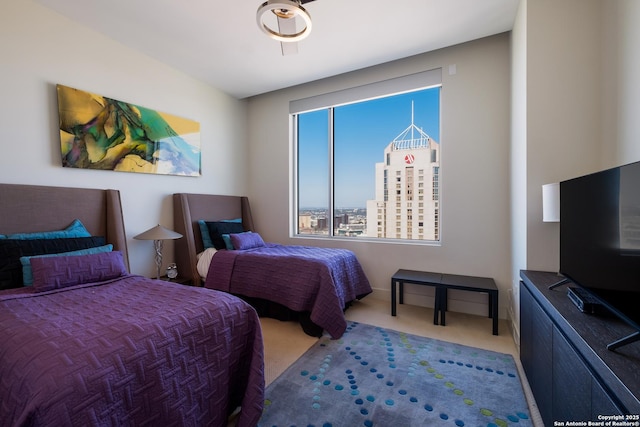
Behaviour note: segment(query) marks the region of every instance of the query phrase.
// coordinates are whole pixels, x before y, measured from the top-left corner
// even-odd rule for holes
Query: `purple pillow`
[[[264,241],[258,233],[253,232],[251,233],[244,233],[230,234],[229,237],[234,249],[238,250],[242,250],[255,248],[262,247],[266,246]]]
[[[123,276],[128,274],[123,261],[122,253],[118,251],[76,256],[60,256],[37,258],[33,258],[31,262],[33,277],[33,288],[35,292],[41,292],[59,289],[84,283],[98,282]]]
[[[18,239],[4,239],[0,238],[0,289],[14,288],[23,286],[23,268],[20,259],[21,257],[48,254],[54,254],[79,250],[105,245],[105,237],[82,237],[84,238],[36,239],[30,239],[26,240]]]

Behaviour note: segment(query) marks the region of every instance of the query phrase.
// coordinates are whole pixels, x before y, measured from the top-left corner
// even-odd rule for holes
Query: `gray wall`
[[[603,24],[602,45],[602,116],[603,126],[599,148],[599,154],[602,158],[604,168],[640,160],[640,78],[640,8],[640,2],[633,0],[607,0],[600,5]]]
[[[640,2],[633,1],[589,0],[522,0],[512,35],[512,110],[511,150],[512,274],[514,303],[511,315],[517,334],[519,313],[518,302],[519,269],[557,271],[559,267],[559,223],[542,223],[541,188],[543,184],[561,181],[610,167],[640,160],[640,126],[637,119],[640,113],[640,85],[636,77],[640,71],[640,55],[639,42]]]
[[[251,199],[257,228],[267,240],[284,243],[341,247],[353,250],[359,258],[379,297],[389,298],[390,277],[399,268],[435,271],[494,277],[504,296],[510,287],[509,190],[510,69],[509,33],[494,36],[394,62],[255,97],[249,99],[249,122]],[[290,196],[290,148],[288,115],[289,101],[440,67],[443,69],[441,131],[441,194],[442,246],[379,242],[335,241],[289,237]],[[451,293],[450,309],[486,314],[486,294]],[[432,288],[407,286],[407,302],[432,306]],[[502,317],[506,316],[506,297],[500,303]],[[456,74],[449,74],[449,65],[456,65]]]

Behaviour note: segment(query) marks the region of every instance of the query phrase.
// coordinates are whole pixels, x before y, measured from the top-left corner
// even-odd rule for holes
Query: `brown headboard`
[[[69,226],[74,219],[79,219],[90,233],[95,236],[104,236],[106,241],[114,246],[114,250],[121,251],[127,268],[129,270],[128,251],[119,190],[90,189],[13,184],[6,184],[0,183],[0,234],[61,230]]]
[[[202,239],[198,222],[200,220],[212,221],[237,218],[242,218],[243,228],[248,231],[255,231],[248,198],[243,196],[215,195],[178,193],[173,195],[174,221],[174,227],[175,231],[182,234],[183,238],[174,241],[176,263],[180,276],[191,280],[195,286],[202,286],[201,280],[197,270],[197,254],[204,250]]]

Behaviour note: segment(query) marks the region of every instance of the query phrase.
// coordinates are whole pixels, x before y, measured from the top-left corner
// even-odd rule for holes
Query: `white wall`
[[[3,0],[0,4],[0,53],[2,74],[0,89],[0,182],[92,188],[113,188],[121,190],[132,272],[145,275],[154,274],[153,251],[151,242],[132,240],[133,236],[159,223],[169,228],[173,227],[171,194],[175,192],[195,192],[244,195],[248,192],[248,178],[242,165],[247,146],[246,131],[246,101],[239,101],[165,65],[142,55],[28,0]],[[54,86],[59,83],[198,121],[201,125],[202,176],[197,178],[61,168],[56,91]],[[167,263],[173,259],[173,245],[166,244],[164,258]]]
[[[251,98],[249,102],[250,178],[252,186],[250,195],[257,229],[267,240],[285,243],[340,247],[351,249],[356,253],[374,287],[382,297],[389,298],[390,276],[400,268],[494,277],[504,297],[511,284],[510,253],[509,168],[510,90],[509,36],[507,33],[378,66]],[[288,116],[289,101],[426,70],[443,67],[441,149],[442,209],[442,243],[440,247],[410,244],[294,239],[289,237],[290,150]],[[486,294],[451,293],[450,309],[486,314]],[[428,305],[434,303],[427,296],[431,289],[408,286],[407,302]],[[500,300],[501,318],[506,316],[506,298]],[[449,75],[449,64],[456,64],[457,74]]]
[[[519,343],[519,289],[517,285],[519,281],[519,270],[526,267],[527,243],[527,190],[527,46],[527,0],[521,0],[511,36],[511,68],[512,72],[511,91],[511,186],[510,190],[511,198],[511,242],[512,276],[513,290],[509,294],[508,309],[513,331],[515,335],[515,342]]]

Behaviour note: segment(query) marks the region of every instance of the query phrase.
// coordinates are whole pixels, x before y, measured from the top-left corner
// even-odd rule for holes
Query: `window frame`
[[[335,108],[346,105],[413,92],[440,87],[440,121],[442,121],[442,111],[441,104],[443,87],[441,76],[442,69],[438,68],[401,77],[290,102],[289,120],[291,165],[290,170],[290,213],[289,226],[291,238],[319,239],[331,240],[336,239],[357,242],[378,242],[442,246],[442,203],[439,199],[435,215],[438,219],[438,224],[433,224],[437,230],[437,240],[424,240],[412,238],[400,238],[396,229],[396,237],[350,237],[338,235],[335,228],[335,204],[334,151],[335,141],[333,129]],[[298,115],[319,110],[328,110],[328,153],[329,159],[327,217],[327,226],[328,234],[301,234],[299,221],[300,209],[299,203],[300,195],[298,170],[299,166],[299,126]],[[437,180],[440,187],[437,191],[438,196],[442,193],[441,158],[443,149],[439,146],[440,155],[438,161],[438,175]],[[385,216],[378,207],[377,213],[373,216],[376,220],[376,228],[380,229]],[[421,227],[414,233],[408,229],[408,236],[415,234],[423,237],[423,228]],[[388,165],[390,160],[388,153],[381,163]],[[390,179],[385,168],[384,181]],[[387,199],[386,191],[392,191],[385,186],[385,199]],[[420,211],[423,211],[423,203],[420,203]],[[417,201],[414,193],[413,204]],[[422,168],[419,173],[422,180]],[[439,145],[442,141],[436,141]]]

